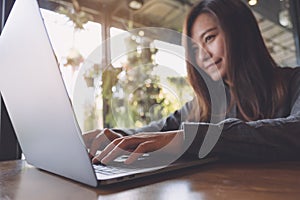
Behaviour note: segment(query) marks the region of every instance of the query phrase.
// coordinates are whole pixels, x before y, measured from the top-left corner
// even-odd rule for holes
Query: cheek
[[[199,53],[195,53],[194,55],[193,53],[193,58],[195,61],[195,65],[196,63],[197,67],[201,67],[200,68],[203,66],[203,62],[201,60],[199,56]]]
[[[195,67],[199,68],[204,71],[206,71],[204,67],[204,64],[202,60],[201,62],[201,60],[196,58],[196,66]]]
[[[217,41],[217,42],[213,44],[212,48],[214,52],[214,56],[219,57],[224,57],[225,55],[225,48],[224,44],[222,40],[221,40]]]

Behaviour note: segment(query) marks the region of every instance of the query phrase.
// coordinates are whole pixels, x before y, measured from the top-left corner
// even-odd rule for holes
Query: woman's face
[[[197,65],[209,75],[215,81],[225,77],[226,71],[228,67],[226,56],[225,43],[224,33],[222,29],[221,29],[217,20],[212,14],[208,13],[201,13],[196,19],[192,27],[192,38],[194,42],[193,47],[193,51],[196,61]]]

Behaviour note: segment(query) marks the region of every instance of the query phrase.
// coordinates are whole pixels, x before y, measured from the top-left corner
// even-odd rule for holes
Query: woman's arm
[[[219,155],[223,157],[227,157],[245,159],[272,160],[281,160],[300,159],[300,116],[290,116],[286,118],[270,119],[251,122],[246,122],[236,119],[231,119],[225,120],[223,130],[218,142],[217,143],[211,153]]]
[[[275,160],[296,159],[300,159],[300,68],[296,69],[289,69],[290,71],[288,79],[288,100],[282,113],[287,113],[288,117],[277,118],[273,119],[266,119],[249,122],[244,122],[238,119],[227,119],[220,123],[221,127],[223,127],[222,132],[218,141],[211,153],[220,155],[223,157],[231,157],[245,159]],[[205,127],[209,125],[201,125]]]

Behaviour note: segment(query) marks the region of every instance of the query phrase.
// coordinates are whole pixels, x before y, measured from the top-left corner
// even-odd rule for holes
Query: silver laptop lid
[[[36,0],[16,0],[16,1],[5,26],[0,39],[0,90],[9,113],[14,128],[26,159],[29,163],[37,167],[92,186],[97,186],[97,181],[91,163],[81,137],[81,133],[78,126],[52,49]]]

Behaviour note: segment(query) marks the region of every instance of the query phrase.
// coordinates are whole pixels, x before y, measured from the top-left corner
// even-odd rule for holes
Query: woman
[[[212,112],[212,103],[205,75],[213,82],[224,81],[227,100],[225,114],[225,119],[218,122],[223,128],[219,139],[210,153],[223,158],[276,160],[293,159],[299,159],[300,147],[300,68],[279,68],[270,55],[265,45],[254,16],[249,8],[241,0],[203,0],[192,8],[186,19],[183,32],[193,40],[184,39],[184,44],[187,54],[187,68],[189,81],[195,92],[195,99],[165,119],[152,123],[145,127],[139,129],[125,130],[112,130],[108,129],[91,131],[83,136],[94,163],[101,162],[106,164],[126,151],[133,152],[125,162],[129,164],[135,161],[144,152],[161,151],[169,153],[181,153],[187,136],[180,128],[183,121],[199,122],[199,131],[189,151],[196,153],[200,147],[196,140],[206,134],[207,126],[216,122],[211,120],[216,115],[222,115],[222,111]],[[96,156],[96,150],[105,148],[102,152]]]

